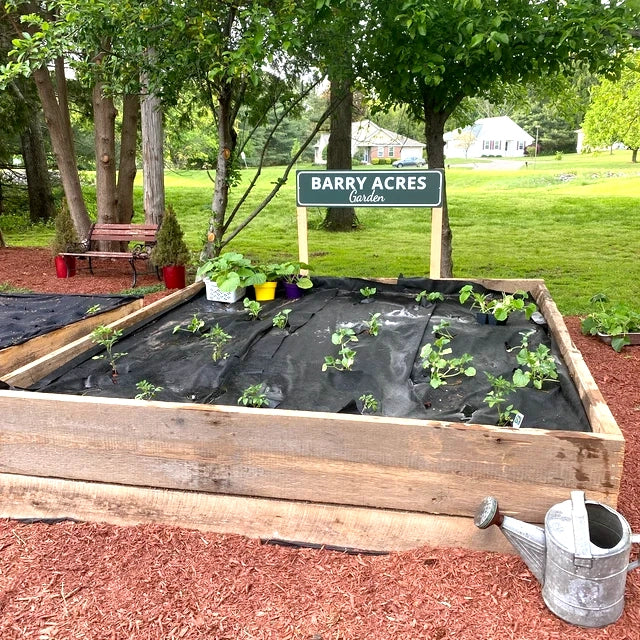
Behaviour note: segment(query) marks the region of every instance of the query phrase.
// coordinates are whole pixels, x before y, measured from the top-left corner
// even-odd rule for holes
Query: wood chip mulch
[[[625,611],[619,621],[604,629],[581,629],[560,621],[544,607],[539,585],[518,556],[429,547],[384,556],[350,555],[327,550],[280,547],[237,536],[219,535],[164,526],[121,527],[91,523],[28,523],[0,520],[0,640],[126,639],[289,640],[495,640],[593,639],[640,640],[640,570],[628,574]],[[640,348],[626,350],[620,355],[593,339],[580,336],[578,318],[567,318],[567,325],[623,431],[628,445],[619,508],[636,532],[640,532],[640,440],[637,432],[640,413]],[[36,291],[55,291],[41,273],[50,273],[50,256],[41,250],[0,249],[0,281],[28,286]],[[120,278],[125,286],[97,277],[78,276],[65,283],[66,293],[110,293],[126,287],[131,276],[124,270]],[[30,281],[24,259],[32,260],[37,278]]]

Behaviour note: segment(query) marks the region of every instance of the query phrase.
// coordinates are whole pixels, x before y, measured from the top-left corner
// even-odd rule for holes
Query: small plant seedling
[[[452,324],[447,320],[443,319],[441,322],[433,327],[432,332],[435,335],[439,337],[443,336],[452,339],[453,335],[450,328]]]
[[[483,401],[491,408],[495,407],[498,413],[498,426],[507,426],[512,424],[514,418],[519,412],[515,409],[513,404],[504,406],[507,401],[507,396],[511,394],[517,387],[513,382],[506,379],[502,376],[497,377],[487,372],[484,372],[491,384],[491,390],[485,397]]]
[[[284,329],[288,323],[288,317],[292,309],[283,309],[274,316],[273,321],[273,326],[280,329]]]
[[[224,347],[232,338],[232,336],[226,333],[219,324],[215,324],[203,337],[213,346],[212,355],[212,359],[216,362],[227,357],[228,354],[223,352]]]
[[[444,301],[444,296],[439,292],[428,292],[424,290],[420,292],[415,296],[415,300],[419,305],[424,301],[434,302],[439,301]]]
[[[192,315],[192,317],[186,327],[184,327],[180,324],[176,325],[173,330],[174,335],[179,331],[183,331],[193,333],[198,333],[205,325],[204,320],[200,319],[197,313]]]
[[[113,346],[122,335],[124,331],[103,325],[100,325],[93,330],[91,334],[92,340],[95,344],[99,344],[106,350],[106,354],[99,354],[91,358],[96,360],[106,358],[111,368],[111,372],[114,383],[118,373],[115,362],[128,353],[124,352],[113,352]]]
[[[238,398],[237,403],[246,406],[257,408],[268,406],[269,402],[265,393],[267,386],[263,383],[259,383],[255,385],[251,385],[243,390],[242,395]]]
[[[249,316],[251,320],[255,320],[259,319],[259,315],[262,308],[262,306],[259,301],[254,300],[250,300],[248,297],[243,300],[243,305]]]
[[[142,400],[152,400],[156,394],[163,390],[163,387],[154,385],[150,382],[146,380],[142,380],[136,383],[136,387],[139,392],[135,397],[135,399]]]
[[[379,318],[381,317],[381,313],[372,313],[369,320],[364,322],[366,332],[372,336],[377,336],[381,325]]]
[[[374,413],[378,411],[379,407],[379,403],[377,399],[371,394],[363,394],[358,398],[362,403],[362,413]]]
[[[640,331],[640,314],[623,304],[609,304],[609,300],[605,293],[598,293],[590,298],[590,303],[596,306],[596,310],[589,314],[581,320],[581,332],[586,335],[595,335],[599,334],[611,336],[611,347],[617,352],[621,352],[622,348],[631,343],[628,333],[634,333]]]
[[[484,294],[473,290],[473,286],[469,284],[462,287],[459,292],[459,301],[462,304],[471,297],[473,302],[471,308],[477,308],[480,313],[491,314],[500,322],[506,321],[510,314],[515,311],[523,311],[529,320],[537,308],[534,303],[525,303],[527,296],[526,291],[517,291],[512,294],[503,293],[501,298],[497,299],[493,299],[490,293]]]
[[[441,336],[432,343],[428,343],[424,345],[420,353],[423,368],[430,371],[430,386],[435,389],[447,384],[447,379],[461,375],[472,377],[476,375],[476,369],[470,365],[474,357],[467,353],[462,354],[460,357],[447,359],[446,356],[452,353],[452,349],[448,346],[451,342],[451,338],[445,336]]]
[[[535,351],[530,351],[528,342],[531,332],[524,332],[517,356],[517,362],[524,369],[516,369],[513,375],[513,383],[518,387],[524,387],[531,383],[535,388],[541,390],[544,382],[558,382],[558,375],[556,362],[548,346],[540,344]]]
[[[375,287],[370,287],[366,286],[368,287],[364,287],[359,290],[361,295],[366,299],[370,299],[371,298],[376,294],[377,290]]]
[[[351,343],[359,341],[353,329],[343,327],[334,332],[331,337],[332,344],[339,346],[338,357],[329,356],[325,356],[324,363],[321,368],[323,372],[330,368],[334,368],[339,371],[351,371],[355,360],[356,352],[349,346]]]
[[[99,303],[88,308],[86,312],[86,315],[94,315],[98,313],[101,309],[101,305]]]

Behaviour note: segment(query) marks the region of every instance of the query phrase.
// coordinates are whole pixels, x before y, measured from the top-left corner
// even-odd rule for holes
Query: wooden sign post
[[[442,231],[443,174],[440,170],[346,171],[312,171],[305,170],[296,172],[296,189],[299,261],[308,263],[307,207],[425,207],[432,208],[431,248],[430,261],[430,278],[440,278]]]

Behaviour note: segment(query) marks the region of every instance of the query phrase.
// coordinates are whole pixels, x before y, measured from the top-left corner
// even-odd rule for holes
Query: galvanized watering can
[[[515,548],[542,586],[542,596],[548,608],[560,618],[570,623],[584,627],[602,627],[616,621],[623,612],[626,574],[640,565],[640,560],[629,563],[631,544],[640,542],[640,535],[631,533],[630,526],[623,516],[606,505],[592,501],[585,501],[584,491],[572,491],[570,500],[555,505],[546,513],[544,529],[500,514],[496,498],[486,497],[479,508],[474,521],[479,528],[484,529],[496,524]]]

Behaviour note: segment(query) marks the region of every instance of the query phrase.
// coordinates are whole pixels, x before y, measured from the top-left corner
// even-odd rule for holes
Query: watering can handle
[[[572,511],[572,522],[574,538],[574,566],[590,568],[592,566],[593,558],[591,551],[591,544],[589,532],[588,516],[585,503],[585,493],[582,491],[571,491]]]
[[[629,564],[627,568],[627,572],[628,572],[639,567],[640,567],[640,559],[636,559],[635,561]],[[634,544],[640,544],[640,534],[632,534],[631,537],[631,543]]]

